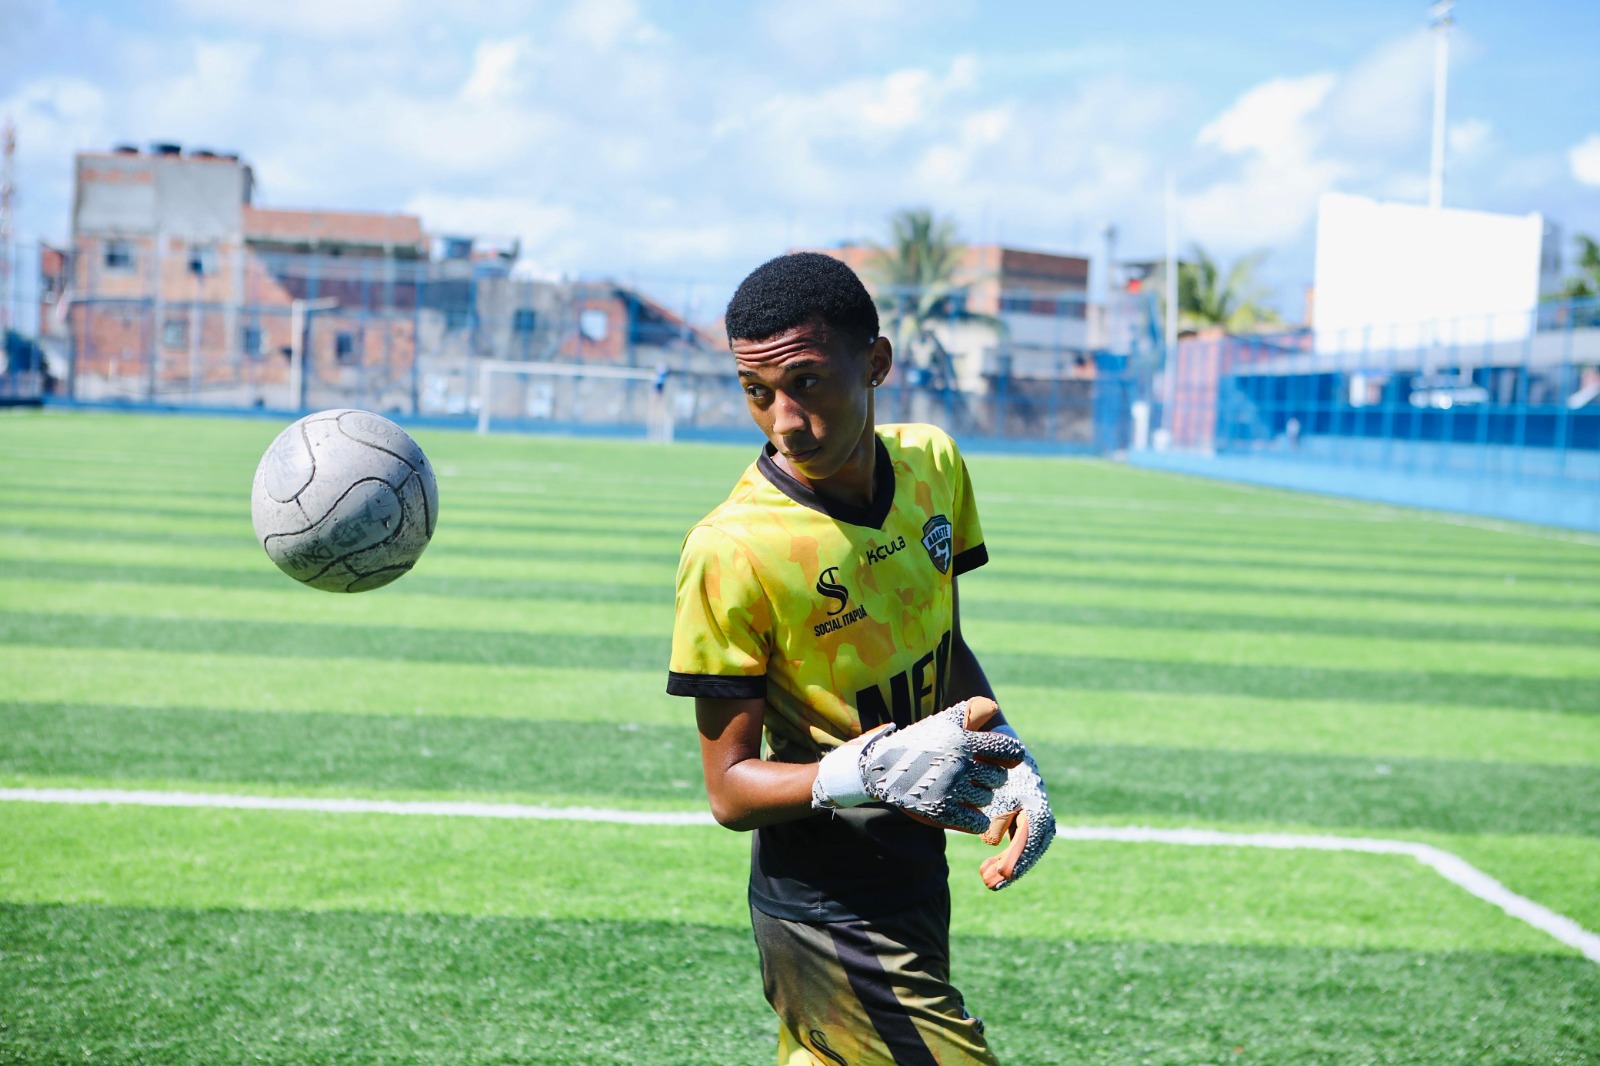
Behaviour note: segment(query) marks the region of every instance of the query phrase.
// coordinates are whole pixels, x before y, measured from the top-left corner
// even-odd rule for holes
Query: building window
[[[335,352],[337,361],[342,364],[350,364],[359,362],[360,358],[357,341],[357,336],[354,332],[341,331],[335,335]]]
[[[603,309],[585,309],[580,312],[579,319],[579,331],[582,337],[590,341],[599,342],[603,341],[607,338],[609,331],[609,317]]]
[[[1086,301],[1083,295],[1070,295],[1055,297],[1020,291],[1002,294],[1000,301],[1000,311],[1005,312],[1082,319],[1086,318]]]
[[[531,308],[518,308],[513,312],[512,325],[513,330],[519,334],[529,334],[535,331],[537,319],[536,312]]]
[[[135,259],[133,246],[131,242],[124,240],[109,240],[104,247],[104,265],[106,269],[125,271],[135,269]]]
[[[247,325],[241,328],[241,350],[248,357],[258,359],[262,356],[264,349],[264,339],[262,330],[259,326]]]
[[[188,253],[187,268],[189,273],[198,277],[212,275],[217,272],[216,261],[216,248],[212,245],[191,245]]]
[[[189,329],[187,320],[180,318],[168,318],[163,322],[162,331],[162,344],[164,348],[173,349],[182,349],[188,346]]]

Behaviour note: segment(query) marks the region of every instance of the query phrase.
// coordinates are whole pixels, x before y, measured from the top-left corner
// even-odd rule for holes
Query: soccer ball
[[[411,569],[429,542],[439,513],[435,474],[421,449],[405,431],[386,418],[361,410],[339,409],[313,413],[291,424],[270,444],[257,469],[252,489],[252,521],[258,539],[273,562],[295,580],[325,591],[358,592],[382,587]]]

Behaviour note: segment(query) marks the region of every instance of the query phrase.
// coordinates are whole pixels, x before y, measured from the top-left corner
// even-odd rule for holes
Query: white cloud
[[[1447,169],[1454,161],[1469,161],[1481,155],[1490,147],[1494,129],[1488,121],[1473,118],[1450,124],[1446,134],[1447,155],[1446,160]]]
[[[1234,157],[1234,174],[1179,197],[1184,229],[1196,239],[1233,252],[1290,240],[1302,232],[1312,219],[1319,196],[1332,189],[1347,170],[1340,162],[1319,155],[1317,136],[1312,119],[1334,91],[1338,78],[1329,72],[1298,78],[1277,78],[1250,89],[1198,133],[1196,144]]]
[[[82,79],[67,77],[46,77],[25,84],[0,104],[0,112],[12,117],[17,126],[20,150],[35,158],[68,156],[75,150],[104,147],[96,142],[105,135],[107,104],[106,96],[100,88]]]
[[[1196,144],[1233,153],[1252,153],[1274,159],[1294,159],[1305,156],[1310,147],[1305,121],[1328,97],[1338,80],[1332,73],[1321,73],[1299,78],[1276,78],[1251,89],[1238,98],[1226,111],[1201,129]]]
[[[139,118],[162,137],[183,141],[229,139],[235,132],[240,115],[256,104],[255,69],[263,49],[255,42],[201,40],[188,43],[187,67],[172,69],[163,77],[139,81],[119,109]]]
[[[572,209],[564,205],[541,203],[533,198],[502,195],[461,195],[427,192],[412,196],[403,207],[405,212],[420,215],[431,231],[439,233],[463,233],[498,237],[519,236],[527,246],[540,246],[570,234],[576,226],[577,217]]]
[[[563,17],[563,29],[572,41],[601,52],[609,51],[627,38],[637,42],[646,42],[659,36],[659,31],[645,21],[635,0],[574,0]]]
[[[1587,186],[1600,186],[1600,132],[1589,136],[1569,149],[1567,156],[1572,176],[1580,183]]]
[[[531,40],[525,35],[509,39],[480,41],[475,48],[471,69],[460,93],[460,100],[469,103],[494,103],[516,96],[524,88],[526,75],[523,67],[534,59]]]
[[[972,0],[777,0],[761,5],[756,18],[765,31],[770,46],[787,63],[813,70],[840,68],[881,51],[887,44],[930,26],[958,23],[978,8]]]
[[[1338,78],[1323,115],[1324,133],[1332,150],[1347,153],[1361,152],[1386,155],[1418,145],[1425,156],[1432,102],[1433,52],[1429,30],[1414,31],[1379,45]]]
[[[223,24],[247,29],[281,33],[292,36],[331,40],[381,37],[412,24],[424,15],[428,6],[418,0],[230,0],[176,0],[176,6],[186,15],[202,23]]]

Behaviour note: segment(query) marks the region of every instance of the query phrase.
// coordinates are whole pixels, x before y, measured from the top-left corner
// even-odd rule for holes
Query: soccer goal
[[[573,363],[540,363],[486,360],[478,364],[478,433],[488,433],[493,429],[561,429],[598,432],[628,432],[642,428],[651,441],[670,442],[673,436],[673,384],[667,371]]]

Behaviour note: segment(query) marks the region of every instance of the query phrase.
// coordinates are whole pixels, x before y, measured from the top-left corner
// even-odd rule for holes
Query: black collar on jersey
[[[895,493],[895,479],[892,461],[883,440],[875,435],[875,485],[873,499],[867,506],[859,506],[831,499],[802,484],[775,462],[776,450],[770,442],[765,445],[756,465],[774,487],[795,502],[849,524],[880,530],[892,507]]]

